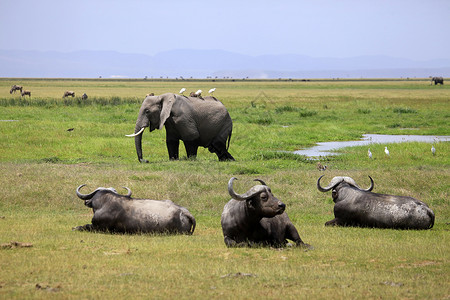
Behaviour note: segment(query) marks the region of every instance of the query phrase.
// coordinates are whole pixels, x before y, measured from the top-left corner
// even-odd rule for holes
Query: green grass
[[[324,180],[340,175],[350,176],[363,187],[369,185],[368,174],[375,180],[375,192],[413,196],[427,203],[437,215],[434,228],[426,231],[390,230],[351,228],[326,228],[323,224],[333,218],[333,204],[330,194],[317,191],[316,182],[322,173],[315,168],[317,163],[291,152],[321,141],[354,140],[366,133],[450,135],[449,86],[429,86],[429,80],[351,81],[192,81],[0,79],[0,244],[15,241],[34,244],[31,248],[0,248],[0,299],[52,298],[63,299],[120,298],[255,299],[344,298],[447,299],[450,294],[449,235],[450,143],[436,143],[436,156],[431,155],[429,143],[406,143],[389,145],[391,156],[385,158],[382,144],[371,145],[373,160],[367,159],[367,147],[354,147],[341,150],[342,155],[320,160],[328,166]],[[184,147],[180,146],[181,161],[169,161],[165,144],[165,130],[144,133],[143,144],[144,157],[151,163],[138,164],[133,140],[124,136],[133,132],[140,104],[147,93],[178,92],[182,86],[190,90],[217,88],[215,95],[227,106],[234,123],[230,152],[236,158],[236,162],[218,162],[216,156],[201,148],[196,160],[185,159]],[[193,236],[130,235],[72,232],[72,227],[89,223],[93,213],[75,195],[76,187],[84,182],[89,190],[101,186],[130,187],[135,197],[172,200],[188,208],[196,216],[197,228]],[[219,217],[229,197],[226,186],[232,176],[239,177],[234,189],[242,193],[251,186],[255,177],[267,182],[276,196],[286,203],[288,213],[304,241],[316,247],[312,252],[294,248],[278,249],[229,249],[224,246]],[[11,84],[20,84],[32,91],[31,100],[8,94]],[[77,98],[61,99],[64,90],[75,90]],[[82,102],[79,96],[85,92],[89,95],[88,101]]]

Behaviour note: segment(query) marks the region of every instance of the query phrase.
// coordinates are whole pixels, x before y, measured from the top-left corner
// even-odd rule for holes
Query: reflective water
[[[347,147],[359,146],[363,146],[373,144],[387,144],[391,143],[412,142],[418,142],[435,143],[439,142],[450,141],[450,136],[436,136],[414,135],[387,135],[369,134],[365,134],[361,140],[355,141],[326,142],[317,143],[317,145],[313,147],[305,149],[294,151],[295,154],[303,155],[312,158],[316,157],[325,156],[339,155],[340,153],[333,152],[332,150],[336,150]]]

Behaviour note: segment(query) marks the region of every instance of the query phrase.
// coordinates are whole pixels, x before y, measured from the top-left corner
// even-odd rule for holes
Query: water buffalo
[[[266,246],[282,247],[287,245],[287,239],[294,241],[297,246],[312,248],[310,245],[304,243],[301,239],[294,225],[293,225],[285,211],[285,204],[276,198],[272,193],[270,188],[260,179],[254,179],[262,184],[254,186],[244,194],[237,194],[233,189],[233,181],[237,178],[233,177],[228,181],[228,191],[232,199],[225,206],[221,218],[221,223],[224,237],[224,241],[227,247]]]
[[[21,90],[21,96],[23,97],[27,95],[30,97],[31,97],[31,91],[27,90],[23,90],[22,92]]]
[[[374,186],[373,179],[369,176],[372,185],[367,189],[361,189],[351,177],[334,177],[328,186],[324,187],[320,186],[320,181],[324,174],[317,180],[317,187],[319,191],[324,192],[332,190],[332,198],[335,203],[334,210],[335,218],[324,225],[371,227],[382,228],[407,229],[428,229],[433,227],[435,218],[433,211],[423,202],[411,197],[380,194],[371,192]]]
[[[75,227],[74,230],[87,231],[101,231],[125,233],[159,233],[182,234],[191,234],[195,231],[196,222],[194,217],[187,209],[176,204],[169,200],[157,201],[159,200],[139,199],[131,198],[131,191],[127,187],[128,195],[121,195],[113,188],[98,188],[90,194],[81,194],[80,189],[85,185],[83,184],[76,189],[76,193],[79,198],[85,201],[85,205],[93,209],[94,215],[92,219],[92,224]]]
[[[16,91],[20,91],[21,94],[22,92],[23,87],[18,85],[14,85],[11,87],[10,94],[14,93],[14,95]]]
[[[443,85],[444,84],[444,80],[443,77],[432,77],[430,85],[434,84],[433,83],[433,81],[435,85],[439,84]]]
[[[73,91],[65,91],[63,97],[64,98],[70,96],[75,97],[75,92]]]

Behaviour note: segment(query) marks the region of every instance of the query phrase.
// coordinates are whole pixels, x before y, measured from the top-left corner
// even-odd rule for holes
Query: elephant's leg
[[[233,161],[235,160],[231,154],[227,151],[225,143],[217,140],[214,140],[210,145],[208,148],[209,151],[216,154],[218,157],[219,161],[225,161],[229,160]]]
[[[166,139],[166,143],[168,151],[169,157],[169,159],[174,160],[178,160],[179,158],[179,140],[177,139]]]
[[[198,143],[194,141],[183,141],[184,143],[188,159],[189,158],[195,158],[197,155],[198,147]]]

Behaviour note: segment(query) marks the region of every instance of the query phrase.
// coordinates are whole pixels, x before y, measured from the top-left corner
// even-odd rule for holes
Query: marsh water
[[[294,151],[295,154],[302,155],[312,158],[316,158],[322,156],[328,156],[339,155],[340,153],[334,152],[332,151],[347,147],[360,146],[367,146],[371,144],[387,144],[391,143],[414,142],[424,142],[433,144],[434,143],[450,141],[450,136],[418,135],[389,135],[369,134],[365,134],[360,140],[354,141],[325,142],[321,142],[310,148],[303,149]]]

